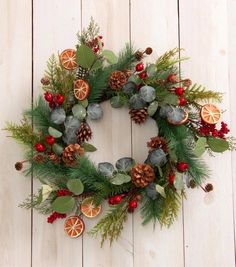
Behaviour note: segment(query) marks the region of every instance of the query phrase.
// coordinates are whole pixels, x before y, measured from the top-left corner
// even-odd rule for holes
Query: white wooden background
[[[46,61],[52,52],[61,51],[66,48],[72,48],[76,43],[76,32],[87,25],[92,15],[99,24],[107,47],[117,51],[127,42],[133,42],[137,48],[153,47],[156,53],[150,57],[150,61],[168,49],[180,46],[186,49],[185,55],[190,56],[191,60],[182,64],[181,68],[183,72],[194,80],[226,93],[223,108],[229,110],[224,116],[231,124],[232,133],[236,134],[235,90],[236,84],[235,72],[236,64],[236,0],[230,0],[31,0],[0,0],[0,116],[2,129],[5,120],[20,121],[22,109],[31,102],[32,95],[35,99],[40,90],[40,82]],[[47,224],[44,216],[16,207],[37,185],[14,170],[14,163],[22,158],[22,151],[14,141],[5,137],[6,133],[1,131],[0,176],[0,267],[7,267],[171,267],[235,267],[235,224],[234,215],[236,203],[235,192],[236,154],[225,153],[214,158],[206,158],[212,169],[212,181],[214,185],[214,192],[206,196],[202,191],[192,190],[184,203],[177,222],[168,230],[153,229],[151,224],[144,227],[140,224],[141,220],[138,214],[130,216],[120,240],[110,248],[107,244],[100,250],[98,241],[91,238],[86,234],[82,237],[72,241],[64,235],[62,222],[58,221],[53,225]],[[131,124],[126,110],[112,110],[106,102],[103,106],[105,111],[103,122],[91,124],[94,130],[94,143],[100,150],[93,156],[96,161],[114,161],[120,157],[132,155],[137,161],[143,160],[146,154],[146,141],[155,134],[154,122],[148,121],[144,127]],[[87,228],[91,228],[97,220],[86,221]]]

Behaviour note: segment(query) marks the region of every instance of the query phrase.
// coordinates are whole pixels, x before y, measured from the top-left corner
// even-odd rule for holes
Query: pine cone
[[[126,69],[124,70],[123,71],[124,75],[125,74],[127,81],[132,74],[132,71],[127,69]]]
[[[15,164],[15,168],[17,171],[21,171],[23,168],[23,163],[21,162],[16,162]]]
[[[79,79],[84,79],[88,72],[88,69],[84,68],[80,66],[79,66],[76,73],[76,78]]]
[[[116,90],[120,90],[127,81],[127,78],[125,74],[121,71],[114,71],[110,76],[109,80],[109,84],[111,88],[111,89]]]
[[[33,158],[33,162],[34,161],[40,164],[44,162],[45,161],[45,157],[44,156],[40,154],[36,154]]]
[[[129,112],[130,115],[132,120],[136,123],[139,124],[144,123],[146,121],[148,114],[146,106],[145,108],[137,110],[135,109],[131,109]]]
[[[138,50],[139,51],[136,51],[134,55],[137,60],[137,61],[141,61],[143,58],[144,57],[143,52],[142,52]]]
[[[84,149],[78,144],[71,144],[64,148],[64,150],[62,155],[62,159],[66,165],[71,166],[73,166],[75,162],[77,154],[78,155],[83,155],[84,153]]]
[[[147,141],[147,146],[149,147],[149,151],[153,151],[153,150],[161,148],[166,154],[168,152],[168,148],[166,140],[162,137],[156,136],[157,137],[152,137],[148,143]]]
[[[52,152],[49,156],[49,159],[55,164],[59,164],[61,160],[61,159],[57,154],[53,153]]]
[[[132,182],[136,185],[134,186],[140,187],[142,188],[146,186],[154,180],[155,176],[155,175],[154,171],[150,165],[146,164],[137,163],[132,169],[131,172],[131,176]]]
[[[77,142],[80,144],[85,141],[88,141],[92,136],[92,132],[90,127],[86,122],[82,122],[80,125],[79,129],[77,133]]]
[[[45,86],[49,85],[50,83],[50,81],[48,77],[46,76],[41,79],[41,83]]]
[[[213,189],[213,185],[209,183],[205,186],[205,191],[208,192],[212,191]]]

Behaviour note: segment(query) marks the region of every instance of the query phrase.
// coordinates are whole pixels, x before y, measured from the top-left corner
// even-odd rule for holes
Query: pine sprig
[[[117,240],[120,235],[120,234],[123,229],[124,222],[127,220],[127,216],[128,206],[126,200],[123,200],[121,203],[111,208],[111,209],[98,223],[89,233],[93,236],[97,237],[99,233],[100,234],[102,239],[101,242],[101,246],[103,246],[105,239],[109,239],[111,245],[113,241]]]
[[[23,119],[19,125],[16,124],[11,122],[7,122],[4,130],[5,130],[11,133],[11,137],[13,138],[20,143],[30,146],[33,144],[34,144],[39,141],[39,134],[38,134],[33,131],[31,123],[25,118],[23,118]]]
[[[221,102],[222,100],[222,93],[217,92],[210,90],[208,90],[204,87],[200,85],[194,84],[193,86],[185,90],[185,96],[187,100],[191,103],[197,102],[204,102],[212,100],[212,101]]]
[[[56,75],[58,64],[57,58],[56,58],[55,54],[52,54],[50,58],[48,59],[47,64],[47,70],[45,71],[45,75],[49,78],[50,82],[50,84],[54,86],[56,82]]]

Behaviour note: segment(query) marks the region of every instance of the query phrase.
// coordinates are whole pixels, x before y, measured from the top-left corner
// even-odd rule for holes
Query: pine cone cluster
[[[129,113],[131,117],[131,118],[135,123],[140,124],[145,122],[147,118],[148,114],[146,106],[145,108],[139,109],[140,110],[132,109],[130,110]]]
[[[168,152],[168,148],[167,143],[165,139],[165,138],[157,136],[156,137],[152,137],[148,143],[147,141],[147,146],[149,149],[149,151],[153,151],[153,150],[161,148],[166,154]]]
[[[115,71],[111,73],[109,80],[109,84],[111,88],[111,89],[116,90],[120,90],[127,81],[127,78],[125,73],[121,71]]]
[[[73,166],[75,162],[77,154],[78,155],[83,155],[84,153],[84,149],[78,144],[71,144],[64,148],[64,150],[62,155],[62,159],[66,165],[71,166]]]
[[[80,125],[79,129],[77,133],[77,142],[80,144],[85,141],[88,141],[92,136],[92,132],[90,127],[86,122],[82,122]]]
[[[132,168],[131,173],[131,177],[132,181],[135,185],[135,186],[143,188],[153,181],[155,177],[155,174],[153,168],[150,166],[151,165],[138,163]]]

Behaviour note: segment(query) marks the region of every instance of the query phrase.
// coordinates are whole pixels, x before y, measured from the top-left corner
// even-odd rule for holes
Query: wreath
[[[176,218],[181,202],[187,188],[200,188],[207,192],[213,191],[213,185],[205,182],[209,175],[209,171],[201,156],[206,151],[211,155],[215,152],[219,153],[236,148],[234,138],[227,136],[229,130],[227,124],[221,120],[221,126],[216,126],[221,118],[221,110],[209,101],[221,102],[222,94],[192,83],[190,79],[180,78],[178,64],[183,59],[179,58],[180,50],[176,48],[165,53],[152,64],[144,63],[143,59],[152,53],[152,48],[148,47],[143,51],[139,50],[135,51],[131,45],[126,45],[117,57],[112,51],[104,49],[103,37],[99,35],[99,27],[92,19],[88,27],[79,33],[76,49],[66,49],[57,56],[53,55],[48,60],[45,75],[41,80],[44,96],[40,96],[34,105],[25,111],[20,124],[8,122],[6,128],[13,138],[25,145],[25,160],[16,163],[15,168],[19,171],[23,169],[25,175],[39,179],[42,185],[38,192],[28,197],[20,206],[27,208],[33,208],[44,214],[49,214],[48,223],[52,223],[59,218],[65,218],[64,229],[67,235],[73,238],[79,237],[85,230],[83,216],[94,219],[101,211],[102,203],[108,201],[109,209],[106,214],[89,233],[94,236],[101,235],[102,243],[107,239],[112,243],[120,234],[127,217],[139,208],[144,224],[151,222],[159,222],[161,226],[170,226]],[[125,157],[117,160],[115,166],[108,162],[102,162],[97,165],[89,159],[89,154],[97,149],[90,143],[92,132],[87,120],[101,120],[103,113],[100,103],[108,100],[113,108],[128,107],[131,120],[145,127],[145,121],[149,118],[155,119],[158,134],[147,141],[149,151],[145,162],[136,162],[132,157]]]

